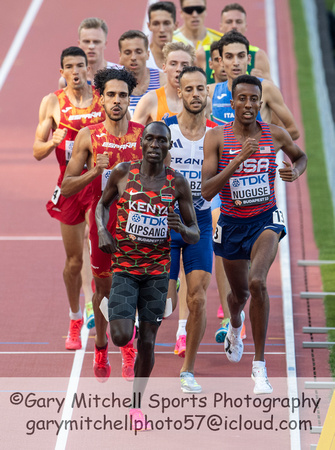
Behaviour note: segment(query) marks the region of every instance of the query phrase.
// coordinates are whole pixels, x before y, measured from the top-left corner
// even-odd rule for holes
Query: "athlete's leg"
[[[79,300],[82,281],[81,276],[81,271],[83,263],[83,247],[85,228],[85,222],[75,225],[68,225],[61,222],[61,232],[66,255],[66,260],[63,273],[63,277],[66,288],[71,311],[75,313],[79,312],[80,308]]]
[[[85,301],[85,305],[92,302],[93,293],[92,288],[92,274],[90,261],[89,240],[88,233],[89,235],[89,227],[88,229],[89,221],[89,211],[87,211],[85,217],[86,221],[85,234],[83,248],[83,265],[81,273],[82,279],[82,288],[84,295]]]
[[[269,300],[266,283],[267,275],[270,268],[275,258],[277,252],[280,235],[270,230],[264,230],[253,245],[251,255],[251,264],[249,276],[249,288],[251,296],[250,307],[249,312],[255,348],[255,361],[264,361],[264,351],[269,313]]]
[[[95,287],[95,292],[93,296],[93,305],[95,320],[95,326],[96,330],[95,343],[98,348],[104,347],[107,343],[107,338],[106,334],[108,323],[104,317],[100,309],[100,303],[104,297],[109,298],[111,288],[112,280],[112,276],[103,278],[94,277]]]
[[[193,270],[186,275],[187,287],[187,305],[189,310],[189,314],[186,328],[187,332],[186,345],[186,350],[184,363],[181,369],[181,372],[194,372],[194,366],[197,352],[205,331],[206,325],[206,291],[209,285],[211,277],[211,274],[202,270]]]
[[[139,329],[137,347],[137,357],[135,363],[135,375],[133,389],[133,408],[141,408],[141,402],[146,386],[154,365],[155,359],[154,351],[156,338],[159,326],[148,322],[140,322]]]
[[[129,341],[131,341],[134,333],[134,320],[130,319],[116,319],[110,321],[110,327],[111,337],[114,344],[119,347],[123,347],[128,344]]]

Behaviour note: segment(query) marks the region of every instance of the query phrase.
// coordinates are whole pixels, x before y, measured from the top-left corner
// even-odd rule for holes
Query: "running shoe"
[[[226,355],[229,361],[235,363],[239,362],[241,360],[243,353],[243,343],[241,337],[241,331],[238,336],[232,332],[231,322],[230,321],[227,334],[225,339],[224,344]],[[245,317],[244,311],[242,311],[241,314],[242,326],[244,321]]]
[[[107,381],[110,375],[111,371],[111,366],[109,362],[108,355],[108,341],[105,349],[98,349],[95,344],[95,353],[94,357],[93,366],[94,374],[98,381],[102,383]]]
[[[96,326],[95,325],[94,315],[92,302],[88,302],[85,307],[86,311],[86,316],[87,320],[86,321],[86,325],[88,329],[91,329]]]
[[[132,343],[120,348],[122,357],[122,377],[124,378],[128,381],[133,381],[134,377],[134,363],[135,365],[136,352],[134,348]]]
[[[268,379],[266,367],[265,366],[263,367],[253,367],[251,376],[253,380],[255,382],[254,391],[253,389],[254,394],[270,394],[274,391]]]
[[[188,372],[186,371],[187,372],[183,372],[180,374],[181,390],[185,393],[199,393],[203,392],[201,387],[196,381],[194,377],[193,373]]]
[[[223,343],[227,334],[230,320],[229,318],[225,318],[227,319],[223,319],[221,323],[221,327],[216,331],[215,335],[215,339],[217,343]]]
[[[223,309],[221,303],[217,311],[217,317],[221,319],[225,318],[224,317]]]
[[[68,350],[77,350],[82,348],[81,338],[80,334],[83,323],[83,319],[78,319],[80,320],[70,320],[70,325],[68,335],[65,342],[65,348]]]
[[[181,335],[178,339],[175,346],[174,353],[180,357],[183,358],[185,358],[186,345],[186,335]]]
[[[140,408],[134,408],[129,410],[130,417],[132,426],[132,429],[138,431],[150,431],[152,430],[150,422],[147,422]]]

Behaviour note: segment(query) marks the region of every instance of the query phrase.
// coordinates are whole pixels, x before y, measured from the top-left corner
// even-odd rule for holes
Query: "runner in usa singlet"
[[[171,167],[166,167],[166,182],[159,192],[144,191],[140,181],[140,175],[141,161],[131,163],[127,184],[125,190],[117,204],[117,225],[115,237],[118,243],[118,248],[112,257],[113,263],[113,272],[126,272],[136,275],[157,275],[169,273],[170,267],[170,234],[167,221],[168,208],[175,203],[175,172]]]
[[[259,150],[246,160],[240,166],[220,192],[221,206],[221,213],[232,217],[245,218],[252,217],[268,210],[275,206],[276,203],[274,189],[274,184],[277,166],[276,161],[276,153],[273,144],[272,137],[270,132],[269,125],[263,122],[258,122],[262,129],[262,133],[259,142]],[[232,127],[233,123],[229,123],[223,128],[224,138],[224,148],[218,166],[218,172],[222,171],[230,162],[242,148],[242,144],[237,141],[233,132]]]

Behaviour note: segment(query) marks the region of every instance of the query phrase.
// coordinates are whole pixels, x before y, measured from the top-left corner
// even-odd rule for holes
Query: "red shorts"
[[[107,278],[112,276],[111,267],[111,255],[100,250],[98,244],[99,244],[99,240],[95,218],[95,206],[90,210],[89,221],[89,233],[90,249],[91,267],[93,276],[97,278]],[[110,216],[107,228],[110,233],[115,236],[117,218],[116,213],[116,206],[114,202],[110,209]]]
[[[67,198],[60,194],[60,187],[57,186],[51,199],[46,205],[48,213],[54,218],[67,225],[76,225],[85,221],[85,214],[90,208],[92,199],[91,186],[89,185],[79,192],[79,193]]]

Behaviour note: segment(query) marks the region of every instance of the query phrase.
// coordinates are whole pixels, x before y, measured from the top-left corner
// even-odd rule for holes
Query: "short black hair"
[[[60,61],[61,66],[62,70],[64,68],[63,63],[64,58],[68,56],[80,56],[84,57],[86,65],[87,66],[88,64],[87,57],[84,51],[80,48],[75,46],[71,46],[63,50],[61,54]]]
[[[178,77],[179,84],[181,79],[186,73],[193,73],[198,72],[204,75],[205,79],[207,80],[206,74],[202,68],[195,66],[185,66],[180,73]]]
[[[262,96],[262,84],[260,80],[257,77],[244,74],[246,75],[241,75],[234,79],[232,85],[232,98],[234,98],[234,96],[235,90],[238,84],[243,84],[241,83],[255,85],[259,87],[260,91],[260,99]]]
[[[95,87],[99,90],[100,94],[103,95],[106,83],[111,80],[117,80],[124,81],[128,86],[129,97],[130,96],[137,84],[136,79],[132,73],[123,68],[121,69],[110,68],[106,68],[98,71],[94,77],[94,83]]]
[[[212,55],[215,50],[218,50],[220,54],[220,46],[219,42],[221,41],[216,40],[218,41],[213,41],[210,47],[210,53],[211,57]]]
[[[147,50],[148,50],[149,45],[148,38],[142,31],[136,30],[130,30],[123,33],[118,40],[118,43],[119,51],[121,51],[121,43],[125,40],[129,40],[137,38],[143,39],[146,51]]]
[[[242,34],[235,30],[232,30],[222,36],[218,42],[219,44],[219,49],[220,55],[222,58],[223,48],[224,46],[235,43],[240,43],[245,45],[246,46],[247,54],[249,54],[249,44],[250,46],[248,39]]]
[[[151,17],[151,13],[155,11],[162,10],[167,12],[171,14],[174,24],[176,21],[176,8],[174,3],[169,1],[158,1],[158,2],[151,4],[148,9],[148,19],[150,23]]]
[[[171,142],[171,131],[169,127],[165,122],[161,121],[153,121],[146,125],[143,131],[142,135],[143,137],[148,127],[153,124],[157,124],[165,126],[168,131],[169,139]]]
[[[242,5],[241,5],[237,3],[232,3],[227,5],[222,9],[221,13],[221,17],[224,13],[231,11],[236,11],[236,10],[241,12],[242,13],[246,15],[246,12]]]

